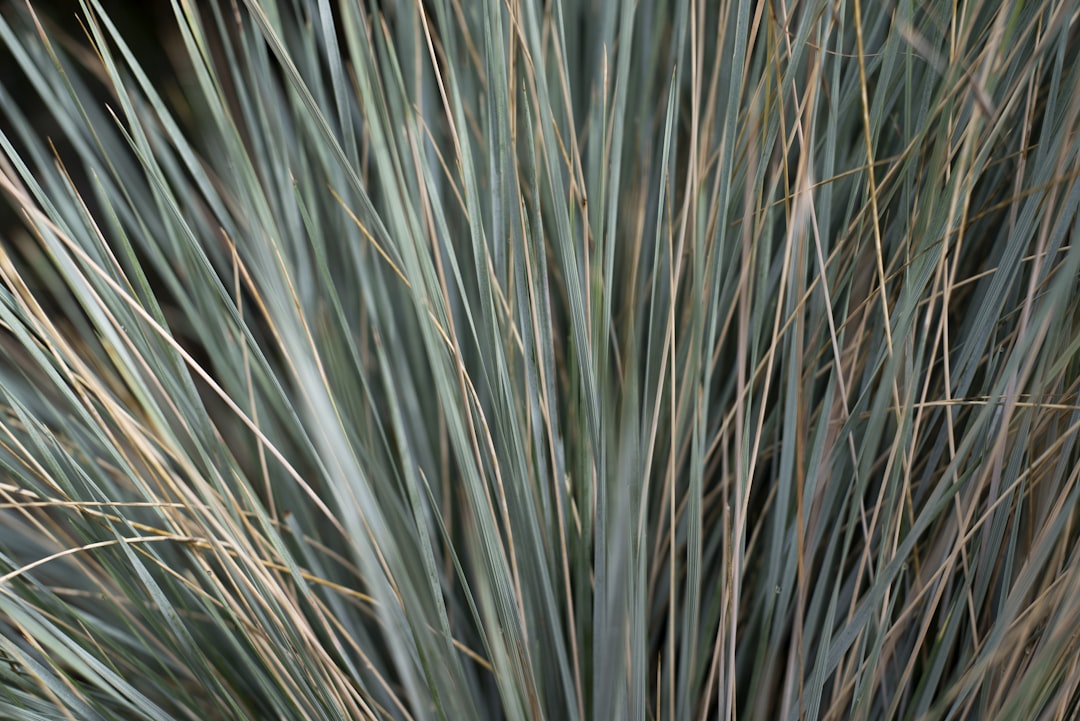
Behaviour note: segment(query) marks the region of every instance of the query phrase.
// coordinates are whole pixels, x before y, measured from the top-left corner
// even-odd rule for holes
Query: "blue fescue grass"
[[[0,716],[15,719],[902,719],[1073,718],[1080,696],[1077,524],[1080,337],[1077,312],[1078,18],[1070,2],[980,3],[527,2],[334,3],[329,0],[176,1],[165,47],[176,73],[157,75],[98,0],[81,0],[79,34],[68,33],[31,1],[5,8],[0,36],[39,111],[0,82],[0,185],[19,216],[0,253],[0,508]]]

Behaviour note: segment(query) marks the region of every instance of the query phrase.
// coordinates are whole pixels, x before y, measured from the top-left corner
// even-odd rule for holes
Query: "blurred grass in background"
[[[1074,2],[658,2],[178,0],[144,29],[122,9],[87,0],[75,7],[9,1],[3,8],[0,37],[11,59],[0,86],[0,183],[14,213],[0,255],[0,713],[12,719],[1071,719],[1080,709],[1079,326],[1077,233],[1080,19]]]

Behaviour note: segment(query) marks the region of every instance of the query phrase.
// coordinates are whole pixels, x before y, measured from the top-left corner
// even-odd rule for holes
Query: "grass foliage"
[[[1070,0],[916,2],[849,0],[480,1],[173,0],[168,52],[176,73],[151,75],[99,0],[81,0],[75,33],[21,0],[3,6],[0,37],[11,59],[0,93],[0,185],[20,219],[0,252],[0,703],[3,719],[448,719],[1070,719],[1080,703],[1080,336],[1077,155],[1080,142],[1080,18]]]

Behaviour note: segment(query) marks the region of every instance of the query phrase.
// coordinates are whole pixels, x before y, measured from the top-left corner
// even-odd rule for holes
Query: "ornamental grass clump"
[[[8,204],[0,250],[0,718],[25,720],[323,720],[1073,719],[1080,710],[1080,308],[1079,304],[1080,22],[1074,2],[721,2],[174,0],[149,27],[131,19],[135,4],[8,2],[0,6],[0,186]]]

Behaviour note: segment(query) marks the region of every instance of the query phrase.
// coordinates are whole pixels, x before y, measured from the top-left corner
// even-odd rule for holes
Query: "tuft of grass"
[[[1080,339],[1078,211],[1080,200],[1080,18],[1069,0],[916,2],[437,0],[392,3],[319,0],[175,0],[161,49],[175,71],[149,73],[153,45],[99,0],[80,0],[77,24],[30,1],[0,7],[0,39],[10,57],[0,85],[0,186],[17,215],[0,244],[0,718],[25,720],[524,719],[1070,719],[1080,712]]]

